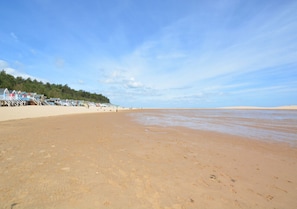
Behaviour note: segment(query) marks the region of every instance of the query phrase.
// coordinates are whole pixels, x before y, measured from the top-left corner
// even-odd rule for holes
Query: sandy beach
[[[94,107],[92,106],[88,108],[86,107],[61,106],[36,106],[28,105],[30,106],[10,107],[1,107],[0,110],[0,121],[14,120],[19,119],[36,118],[41,117],[45,117],[56,116],[74,114],[94,113],[101,112],[114,112],[123,110],[126,108],[116,107]]]
[[[260,208],[296,208],[297,202],[297,148],[284,143],[272,143],[248,139],[243,137],[207,131],[193,130],[181,127],[166,127],[141,125],[133,121],[128,115],[129,111],[121,111],[66,107],[36,107],[26,107],[0,108],[0,208],[10,209],[27,208],[57,208],[61,209],[86,208],[173,208],[177,209],[188,208]],[[137,111],[150,111],[148,110],[133,110]]]

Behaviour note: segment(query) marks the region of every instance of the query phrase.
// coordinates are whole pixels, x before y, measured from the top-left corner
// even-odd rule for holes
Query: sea
[[[275,142],[284,142],[297,147],[297,110],[262,109],[167,109],[145,110],[130,113],[129,115],[138,123],[148,126],[153,126],[174,127],[179,126],[192,129],[212,131],[241,136],[253,139],[270,141]]]

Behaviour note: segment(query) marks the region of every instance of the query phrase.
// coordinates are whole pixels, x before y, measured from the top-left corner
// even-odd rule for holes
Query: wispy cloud
[[[180,99],[186,94],[185,98],[191,97],[200,99],[207,95],[213,94],[214,85],[218,91],[216,94],[223,94],[235,81],[232,77],[240,78],[243,83],[258,82],[257,77],[264,69],[287,65],[289,63],[296,63],[297,51],[297,24],[295,11],[296,4],[291,5],[287,5],[279,10],[270,11],[263,9],[246,20],[245,23],[234,28],[226,29],[234,20],[229,18],[225,19],[225,25],[219,25],[222,21],[220,14],[212,23],[219,28],[212,27],[201,30],[200,26],[195,26],[196,16],[190,16],[173,23],[160,32],[159,36],[142,44],[130,54],[125,56],[121,62],[121,66],[136,76],[140,83],[157,88],[161,92],[165,89],[172,89],[172,93],[179,94],[175,99]],[[194,92],[190,93],[182,91],[179,92],[173,89],[178,86],[191,85],[195,87],[186,91],[200,91],[197,96]],[[261,81],[262,89],[273,89],[273,83],[265,82]],[[247,73],[254,73],[254,81],[250,81],[242,78]],[[205,15],[205,21],[212,16]],[[245,92],[253,92],[253,90],[246,89]],[[244,87],[253,89],[252,85]],[[164,91],[168,97],[169,92]],[[277,76],[272,78],[277,81]],[[197,39],[193,38],[197,35]],[[282,88],[286,88],[285,84]]]
[[[16,33],[11,32],[10,35],[15,41],[16,41],[20,40],[18,38],[15,34]]]
[[[46,82],[47,82],[47,80],[35,77],[30,75],[26,73],[19,72],[19,71],[11,67],[10,67],[9,63],[5,62],[7,61],[1,60],[0,61],[0,70],[4,70],[7,73],[15,77],[21,77],[25,79],[30,78],[34,80],[35,79],[39,81]]]
[[[55,66],[58,68],[63,68],[65,64],[65,60],[62,58],[56,58],[55,61]]]

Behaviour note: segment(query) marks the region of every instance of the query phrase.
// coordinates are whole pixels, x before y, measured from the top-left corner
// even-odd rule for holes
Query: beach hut
[[[16,90],[11,90],[7,91],[9,92],[8,98],[6,98],[7,100],[8,106],[15,106],[19,105],[18,94]]]
[[[15,96],[16,102],[17,100],[16,105],[19,106],[27,105],[26,94],[26,92],[16,91]]]
[[[16,93],[17,95],[17,99],[20,100],[21,98],[21,94],[22,92],[21,91],[17,91]]]
[[[9,100],[8,102],[9,98],[9,90],[6,88],[0,88],[0,106],[9,106]]]
[[[27,92],[23,92],[19,91],[18,94],[18,98],[20,102],[20,105],[27,105],[29,100],[27,97]]]
[[[27,93],[27,98],[28,102],[26,103],[29,105],[38,105],[38,102],[35,98],[35,97],[37,94],[38,93],[34,93],[30,92],[31,93]]]
[[[9,96],[9,90],[6,88],[0,88],[0,100],[8,100]]]
[[[9,96],[9,100],[16,100],[16,91],[14,90],[10,90]]]
[[[37,105],[41,105],[45,104],[45,96],[42,94],[36,94],[32,97],[34,97],[34,100],[39,104]]]
[[[61,105],[61,101],[60,98],[51,98],[46,100],[47,102],[48,103],[52,105]]]
[[[27,94],[27,92],[20,92],[19,98],[24,101],[28,101]]]

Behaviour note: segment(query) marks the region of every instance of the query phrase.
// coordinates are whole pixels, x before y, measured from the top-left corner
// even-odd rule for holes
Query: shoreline
[[[7,107],[0,107],[0,121],[16,120],[21,119],[31,118],[46,117],[63,115],[78,114],[105,112],[128,111],[156,110],[175,110],[173,109],[180,110],[192,110],[190,109],[197,110],[221,110],[225,109],[232,110],[293,110],[297,110],[297,106],[293,105],[292,106],[270,107],[233,107],[211,108],[133,108],[111,107],[88,107],[90,108],[82,107],[56,106],[29,106]]]
[[[297,111],[293,110],[274,110],[260,109],[262,110],[254,109],[237,109],[183,109],[149,109],[131,113],[131,116],[138,122],[145,125],[153,125],[165,127],[185,127],[196,130],[203,130],[229,134],[237,136],[242,136],[250,139],[254,139],[264,141],[287,143],[293,146],[297,146],[296,136],[297,137],[296,127],[297,123]]]

